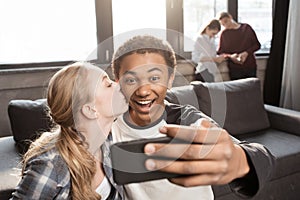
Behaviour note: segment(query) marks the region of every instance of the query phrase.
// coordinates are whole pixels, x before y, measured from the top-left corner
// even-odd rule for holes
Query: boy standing
[[[250,25],[245,23],[238,23],[234,20],[230,14],[226,12],[219,13],[219,18],[220,22],[225,29],[220,35],[220,39],[219,48],[217,53],[221,55],[223,54],[227,56],[229,59],[228,65],[230,78],[233,80],[244,78],[252,77],[256,77],[256,73],[257,65],[254,53],[259,50],[261,45],[257,38],[256,34]]]

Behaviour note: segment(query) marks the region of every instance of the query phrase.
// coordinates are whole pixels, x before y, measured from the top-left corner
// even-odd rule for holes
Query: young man
[[[219,14],[219,20],[222,25],[225,29],[221,34],[220,39],[219,48],[217,53],[221,55],[223,54],[227,56],[229,59],[228,65],[229,69],[229,73],[231,80],[252,77],[256,77],[256,70],[257,66],[255,57],[254,52],[260,49],[260,44],[254,31],[250,25],[245,23],[238,23],[234,21],[231,15],[227,12],[223,12]]]
[[[125,186],[125,195],[130,199],[166,199],[172,195],[172,199],[213,199],[213,193],[210,185],[231,183],[232,189],[241,195],[247,196],[255,194],[268,177],[269,173],[266,169],[272,166],[273,158],[263,146],[257,145],[234,143],[227,131],[216,126],[214,122],[195,108],[191,106],[170,104],[164,100],[168,88],[172,86],[175,72],[176,60],[174,51],[167,42],[151,36],[136,36],[124,43],[115,53],[112,65],[115,79],[120,82],[121,88],[129,103],[129,111],[117,119],[113,125],[112,133],[114,142],[126,141],[143,138],[161,137],[165,134],[172,137],[176,137],[191,141],[198,144],[179,145],[175,144],[147,144],[144,151],[148,154],[172,157],[180,157],[180,161],[171,162],[152,160],[146,160],[146,167],[150,170],[160,169],[164,171],[189,175],[184,177],[129,184]],[[187,186],[181,188],[177,185]]]

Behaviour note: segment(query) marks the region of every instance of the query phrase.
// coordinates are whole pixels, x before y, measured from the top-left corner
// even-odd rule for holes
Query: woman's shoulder
[[[201,34],[196,37],[196,41],[200,41],[204,40],[205,36],[202,34]]]
[[[67,164],[63,158],[60,154],[56,147],[53,148],[45,152],[34,158],[29,161],[27,166],[28,166],[34,171],[40,174],[47,174],[49,180],[52,180],[62,187],[69,187],[71,176],[70,178],[70,173]]]
[[[27,166],[36,171],[41,173],[45,173],[46,172],[50,174],[55,174],[59,180],[57,181],[60,181],[65,178],[64,176],[68,175],[69,174],[68,167],[66,163],[62,157],[57,149],[57,148],[54,147],[44,152],[39,155],[32,158],[28,161]],[[62,179],[58,177],[63,177]]]
[[[63,160],[56,149],[51,149],[49,150],[29,159],[27,163],[20,182],[12,196],[14,196],[23,199],[23,197],[27,199],[35,199],[46,198],[52,199],[56,197],[58,198],[65,199],[69,194],[71,182],[70,181],[70,174],[66,164]]]

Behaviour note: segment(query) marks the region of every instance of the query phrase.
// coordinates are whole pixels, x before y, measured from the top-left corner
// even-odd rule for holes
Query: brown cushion
[[[205,83],[197,81],[192,82],[198,99],[199,109],[206,114],[210,116],[230,133],[236,135],[257,131],[268,128],[270,124],[265,110],[260,87],[260,82],[258,78],[247,78],[233,81],[210,83]]]

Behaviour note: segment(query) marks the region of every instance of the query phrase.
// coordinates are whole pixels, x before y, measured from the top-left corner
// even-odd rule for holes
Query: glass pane
[[[78,0],[25,0],[0,0],[0,63],[21,63],[44,62],[74,60],[84,60],[89,56],[91,60],[97,57],[91,56],[91,52],[95,51],[97,44],[96,30],[95,7],[94,1]]]
[[[222,11],[226,11],[227,9],[227,1],[221,0],[208,1],[202,0],[184,0],[183,10],[184,16],[184,36],[185,34],[184,43],[184,51],[192,51],[194,43],[193,43],[198,35],[201,28],[205,25],[211,20],[216,17],[217,14]]]
[[[238,20],[239,22],[248,23],[254,29],[261,44],[261,49],[255,53],[269,53],[271,43],[272,35],[272,4],[273,0],[242,0],[244,1],[239,1],[238,6]]]
[[[117,49],[119,45],[123,43],[128,39],[135,35],[142,34],[149,34],[153,35],[162,39],[166,39],[166,2],[163,0],[112,0],[113,20],[114,49]]]

